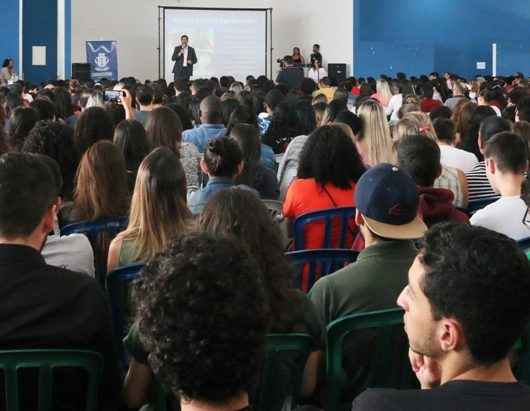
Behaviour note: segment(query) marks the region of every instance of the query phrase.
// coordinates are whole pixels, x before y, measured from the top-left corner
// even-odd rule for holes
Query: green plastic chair
[[[98,407],[98,391],[102,375],[103,359],[100,354],[92,351],[70,350],[8,350],[0,352],[0,368],[4,373],[4,388],[6,395],[6,411],[20,411],[18,371],[22,369],[38,369],[38,411],[52,411],[53,374],[53,370],[57,368],[78,368],[86,371],[88,375],[86,411],[96,411]]]
[[[526,334],[521,338],[517,341],[515,348],[516,361],[515,362],[514,373],[517,379],[521,382],[525,384],[530,385],[530,324],[526,330]]]
[[[403,322],[403,309],[391,309],[351,315],[336,320],[328,325],[326,335],[326,411],[336,411],[345,409],[343,395],[347,396],[347,407],[351,409],[351,400],[367,388],[418,388],[417,382],[411,369],[408,358],[408,342],[402,326]],[[349,343],[353,343],[353,347],[349,347]]]
[[[267,337],[265,362],[263,367],[257,392],[254,401],[256,411],[281,411],[286,401],[291,400],[291,407],[294,409],[298,402],[304,369],[313,343],[312,337],[306,334],[294,334],[269,334]]]
[[[167,404],[167,400],[168,394],[165,389],[160,382],[155,379],[154,383],[154,397],[150,403],[151,406],[154,411],[167,411],[168,407]]]

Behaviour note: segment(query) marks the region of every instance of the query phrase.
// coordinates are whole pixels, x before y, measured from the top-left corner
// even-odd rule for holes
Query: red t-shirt
[[[325,185],[325,190],[313,179],[296,179],[290,186],[283,205],[283,212],[284,216],[293,220],[303,214],[311,212],[339,207],[350,207],[355,206],[355,183],[352,182],[352,187],[346,190],[338,188],[330,184]],[[304,245],[303,249],[313,249],[324,248],[324,240],[325,234],[323,221],[317,221],[306,226],[304,236]],[[340,237],[340,221],[332,221],[331,238],[332,247],[338,248]],[[301,275],[301,290],[305,292],[309,291],[311,285],[309,282],[309,267],[305,267]],[[353,235],[358,231],[353,217],[347,235],[347,241],[346,248],[351,248],[353,241]],[[317,279],[321,276],[317,271],[316,277]]]
[[[429,99],[426,98],[421,100],[421,111],[425,113],[429,113],[435,109],[442,106],[443,105],[439,100]]]
[[[329,194],[313,179],[297,179],[293,181],[288,190],[283,206],[283,216],[294,220],[301,215],[311,212],[339,207],[355,207],[355,184],[353,181],[350,189],[341,189],[331,184],[326,184],[325,188]],[[323,247],[324,237],[324,222],[315,222],[307,227],[305,234],[305,245],[304,249],[314,249]],[[337,226],[332,228],[332,244],[338,244],[340,235],[338,223]],[[353,220],[351,226],[353,232],[357,232],[357,228]],[[353,239],[349,236],[351,240],[347,246],[349,248]]]

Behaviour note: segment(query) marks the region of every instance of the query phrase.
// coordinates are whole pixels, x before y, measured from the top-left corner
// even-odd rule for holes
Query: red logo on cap
[[[402,215],[404,211],[402,208],[400,204],[396,204],[390,209],[388,213],[393,216],[398,216]]]

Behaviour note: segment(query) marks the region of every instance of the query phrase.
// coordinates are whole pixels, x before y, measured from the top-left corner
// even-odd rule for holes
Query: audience
[[[185,232],[190,224],[191,214],[186,205],[186,181],[183,168],[174,152],[165,147],[161,147],[156,149],[147,156],[140,165],[132,198],[127,229],[119,234],[111,243],[109,249],[107,271],[112,271],[117,268],[133,263],[147,261],[154,257],[158,253],[164,251],[173,238]]]
[[[466,214],[456,209],[453,204],[453,193],[447,189],[433,187],[435,181],[440,175],[442,171],[441,158],[441,152],[439,147],[433,140],[420,135],[410,135],[401,139],[397,146],[397,162],[402,171],[406,172],[415,182],[417,186],[419,197],[419,211],[425,224],[429,227],[440,222],[451,221],[468,222],[469,218]]]
[[[241,243],[233,239],[203,233],[186,236],[177,240],[164,252],[158,255],[143,270],[135,292],[139,303],[136,335],[129,335],[129,345],[134,359],[125,381],[125,389],[127,405],[137,407],[141,406],[144,398],[138,388],[146,386],[145,381],[150,377],[151,369],[181,410],[208,409],[214,411],[248,409],[250,404],[250,396],[258,381],[259,372],[265,352],[265,340],[270,314],[261,281],[261,273],[255,259],[249,256]]]
[[[226,137],[222,137],[210,141],[206,146],[203,158],[200,163],[201,170],[208,176],[208,181],[205,187],[190,194],[188,198],[188,204],[189,208],[193,214],[200,214],[208,200],[212,195],[219,191],[236,185],[235,180],[238,175],[243,171],[243,153],[239,147],[238,143]]]
[[[274,173],[262,163],[260,156],[261,149],[259,129],[254,125],[243,123],[239,123],[231,129],[229,137],[233,139],[239,146],[243,155],[243,169],[239,175],[235,178],[235,183],[246,185],[255,189],[263,199],[277,199],[279,195],[279,189],[278,182]]]
[[[225,135],[226,131],[223,120],[220,100],[214,96],[208,96],[203,99],[200,104],[200,120],[201,124],[196,128],[183,132],[183,141],[195,144],[195,145],[200,153],[204,153],[207,144],[211,140]]]
[[[362,130],[356,143],[357,148],[366,167],[372,167],[381,163],[393,163],[392,146],[392,140],[389,125],[383,108],[376,100],[367,100],[359,106],[357,113],[362,122]]]
[[[262,139],[263,143],[271,147],[276,154],[281,154],[285,152],[290,142],[296,137],[309,134],[314,130],[316,121],[314,116],[309,116],[301,115],[300,110],[308,110],[310,105],[294,99],[285,100],[276,106],[271,119],[270,125],[267,130]]]
[[[56,120],[56,107],[52,101],[52,97],[48,98],[48,97],[43,96],[35,99],[30,105],[31,108],[35,110],[38,114],[38,120]]]
[[[484,200],[494,200],[498,198],[498,194],[493,189],[487,176],[486,169],[486,165],[483,159],[469,172],[465,175],[468,183],[469,201],[471,203]],[[511,131],[511,123],[507,120],[494,116],[490,116],[483,120],[480,126],[478,136],[478,147],[483,157],[485,144],[495,135],[501,132],[506,132]]]
[[[369,169],[360,179],[357,185],[355,195],[357,210],[354,223],[359,227],[365,243],[365,248],[359,255],[356,262],[334,273],[321,278],[312,288],[309,294],[325,327],[338,318],[350,314],[355,314],[396,307],[395,302],[401,290],[407,283],[407,271],[417,252],[411,240],[421,238],[427,229],[418,214],[418,196],[414,182],[410,177],[396,167],[389,164],[381,164]],[[352,342],[354,346],[347,350],[352,352],[348,367],[355,370],[353,379],[357,385],[365,386],[370,356],[366,350],[366,339],[362,338],[357,342]],[[364,355],[353,355],[354,351],[367,353]],[[363,340],[365,349],[361,348]]]
[[[363,164],[352,140],[341,127],[334,125],[321,127],[311,134],[306,142],[300,155],[297,177],[289,187],[283,206],[283,215],[287,218],[293,220],[303,214],[324,209],[343,207],[352,207],[356,206],[355,193],[355,187],[364,170]],[[322,223],[316,223],[307,228],[305,235],[305,249],[321,248],[324,238]],[[332,234],[332,243],[336,244],[339,236],[338,227],[334,227]],[[355,236],[355,225],[353,221],[350,227],[351,238]]]
[[[434,141],[438,139],[432,123],[428,115],[421,112],[415,111],[406,114],[394,127],[394,150],[397,142],[407,135],[422,135]],[[435,188],[444,188],[449,190],[453,193],[454,197],[453,203],[456,207],[465,208],[468,203],[467,183],[465,175],[461,170],[450,167],[443,166],[441,174],[436,180],[434,184]]]
[[[427,113],[431,112],[435,109],[443,105],[439,100],[433,98],[434,94],[434,88],[432,82],[427,82],[422,84],[420,88],[421,96],[421,102],[420,107],[422,112]]]
[[[458,103],[463,100],[467,100],[462,83],[459,81],[453,81],[452,84],[452,97],[448,98],[445,102],[445,106],[449,108],[452,112],[455,112],[455,109]]]
[[[343,111],[347,110],[347,103],[343,100],[332,100],[327,106],[323,117],[321,122],[319,126],[327,125],[332,123],[336,121],[336,117]]]
[[[167,107],[159,107],[152,110],[147,121],[146,130],[147,138],[152,148],[161,147],[167,147],[178,155],[185,172],[188,191],[195,191],[199,189],[199,164],[201,156],[195,144],[188,142],[183,142],[183,137],[182,124],[179,117],[174,111]]]
[[[83,111],[76,124],[74,134],[74,142],[80,155],[82,155],[95,143],[101,140],[108,140],[112,142],[114,130],[113,124],[111,119],[107,112],[102,107],[92,107]]]
[[[508,132],[502,132],[494,136],[486,142],[484,152],[487,176],[494,190],[501,196],[498,200],[478,211],[472,217],[470,222],[474,225],[484,227],[505,235],[515,240],[520,240],[530,237],[530,227],[527,222],[528,209],[521,197],[522,184],[524,183],[528,169],[528,147],[526,142],[518,135]]]
[[[54,230],[48,236],[41,251],[41,253],[48,265],[61,267],[73,271],[86,274],[95,278],[95,261],[93,249],[88,239],[85,235],[76,233],[68,235],[61,235],[57,214],[54,219]],[[47,164],[53,175],[55,185],[59,194],[56,200],[56,206],[59,210],[62,203],[62,198],[61,194],[63,187],[63,181],[58,163],[50,157],[40,154],[36,154],[43,162]]]
[[[5,143],[9,151],[20,151],[25,140],[39,119],[39,116],[36,110],[32,108],[18,107],[13,112],[8,122],[7,132],[5,140]]]
[[[418,214],[419,200],[415,183],[405,172],[389,164],[382,164],[369,169],[360,179],[355,190],[355,198],[357,209],[355,224],[359,227],[365,242],[365,248],[359,256],[356,262],[332,274],[320,279],[311,289],[310,297],[315,305],[324,325],[330,324],[333,320],[352,313],[365,312],[394,307],[396,298],[407,281],[406,273],[415,255],[416,251],[411,241],[422,237],[427,228]]]
[[[123,156],[119,150],[111,141],[100,141],[88,149],[82,158],[77,171],[73,200],[73,204],[67,205],[60,210],[63,223],[71,223],[83,221],[96,221],[104,218],[121,217],[127,214],[129,203],[129,198],[125,162]]]
[[[146,136],[146,132],[141,123],[135,120],[124,120],[115,127],[113,142],[119,149],[124,157],[125,161],[130,192],[133,191],[137,173],[140,164],[150,151],[150,144]]]
[[[332,87],[328,78],[320,78],[319,90],[310,78],[293,87],[249,75],[244,83],[230,76],[168,84],[163,80],[141,82],[131,77],[113,81],[52,80],[35,86],[21,80],[0,89],[0,155],[0,218],[0,251],[5,253],[4,309],[8,324],[0,334],[6,348],[88,348],[103,353],[105,364],[99,409],[119,410],[117,359],[108,308],[94,276],[104,290],[105,272],[136,262],[147,265],[136,285],[126,293],[132,308],[139,308],[126,342],[131,358],[123,392],[126,405],[136,409],[151,400],[153,376],[163,384],[176,408],[226,411],[259,406],[257,394],[265,333],[307,333],[312,340],[301,386],[303,400],[320,407],[329,382],[320,375],[326,325],[345,315],[401,306],[405,311],[405,331],[397,324],[394,345],[404,379],[401,388],[414,387],[414,371],[425,391],[370,390],[354,402],[354,409],[406,409],[477,408],[482,393],[501,409],[527,409],[529,394],[510,372],[506,355],[530,318],[522,299],[528,287],[527,271],[512,241],[530,237],[528,160],[530,156],[530,89],[524,75],[480,77],[470,81],[449,73],[407,78],[402,72],[394,79],[387,77],[349,78]],[[309,270],[302,270],[301,290],[292,289],[294,275],[284,251],[292,248],[284,235],[302,214],[339,207],[357,207],[356,215],[345,228],[347,249],[362,250],[356,262],[318,280],[308,296]],[[350,387],[342,393],[349,402],[367,387],[376,333],[345,338],[344,360]],[[68,369],[53,388],[53,409],[81,409],[83,378]],[[66,223],[99,221],[110,218],[129,225],[114,238],[114,233],[62,235]],[[305,228],[302,250],[323,247],[323,223],[314,221]],[[274,381],[279,396],[296,388],[279,378]],[[338,223],[331,221],[331,247],[338,246]],[[24,409],[35,409],[36,398],[23,392]],[[121,90],[120,101],[105,102],[107,90]],[[431,227],[417,254],[413,242],[421,237]],[[493,203],[476,212],[478,199]],[[281,397],[272,409],[288,408]],[[284,212],[273,219],[266,207]],[[493,283],[500,298],[491,299]],[[286,376],[294,364],[285,362]]]
[[[264,99],[263,106],[264,111],[258,115],[258,122],[260,126],[260,131],[263,136],[270,125],[273,113],[277,106],[283,101],[285,97],[283,93],[279,90],[275,88],[271,90],[266,94]]]
[[[299,332],[308,334],[313,338],[312,351],[306,369],[302,392],[306,396],[311,395],[315,388],[317,380],[317,366],[321,355],[322,343],[322,327],[314,306],[305,294],[298,290],[291,289],[293,274],[288,261],[283,252],[283,243],[281,233],[278,226],[272,221],[269,211],[256,195],[249,191],[239,188],[233,188],[217,193],[205,207],[199,221],[199,228],[203,231],[216,235],[225,235],[237,238],[256,260],[263,275],[264,288],[270,305],[271,321],[269,333],[290,333]],[[247,212],[252,209],[252,213]]]
[[[433,125],[437,136],[437,140],[441,154],[441,163],[445,166],[458,169],[465,173],[469,172],[475,167],[478,162],[477,158],[474,154],[455,147],[455,141],[456,133],[454,124],[451,119],[438,118],[434,121]]]
[[[5,317],[0,337],[3,349],[65,348],[91,350],[101,353],[104,361],[103,375],[99,385],[101,409],[115,410],[120,383],[111,325],[110,311],[104,293],[93,279],[84,274],[75,273],[64,268],[47,265],[40,251],[49,233],[53,231],[59,193],[51,168],[38,157],[31,154],[7,153],[0,158],[0,251],[2,287],[0,291],[1,311]],[[63,374],[53,388],[53,409],[84,409],[82,378],[78,374]],[[37,409],[37,395],[25,395],[20,397],[24,409]],[[32,387],[38,384],[35,378]]]
[[[530,388],[517,382],[511,370],[509,355],[519,337],[525,332],[530,316],[528,297],[530,293],[530,273],[527,258],[514,242],[506,237],[483,228],[460,224],[447,223],[433,227],[426,235],[419,252],[409,271],[408,281],[397,301],[405,311],[404,320],[410,346],[410,362],[423,390],[370,389],[356,399],[353,404],[352,411],[363,411],[427,409],[435,411],[448,409],[494,411],[492,410],[522,411],[530,408]]]
[[[332,87],[331,84],[329,77],[322,77],[318,83],[318,90],[317,90],[313,93],[313,97],[315,97],[319,95],[323,95],[325,96],[327,100],[326,102],[328,103],[332,101],[334,97],[335,92],[337,89],[336,87]]]
[[[479,147],[478,142],[480,127],[483,121],[489,117],[496,116],[494,110],[489,106],[479,106],[473,112],[469,121],[467,129],[467,133],[461,136],[460,147],[465,150],[475,155],[479,161],[483,161],[483,157]]]
[[[151,86],[145,85],[137,88],[135,92],[136,97],[136,101],[139,106],[139,110],[134,112],[134,119],[139,122],[145,127],[146,127],[150,112],[154,109],[154,91]]]
[[[25,140],[21,151],[25,152],[42,154],[51,157],[58,163],[63,182],[60,194],[64,202],[69,202],[73,201],[74,182],[79,160],[77,151],[74,145],[73,136],[73,130],[68,126],[62,123],[55,121],[46,120],[37,122],[30,132]]]

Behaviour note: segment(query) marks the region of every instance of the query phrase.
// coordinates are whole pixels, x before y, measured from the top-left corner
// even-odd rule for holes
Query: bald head
[[[200,104],[201,122],[204,123],[214,124],[223,122],[221,103],[220,99],[215,96],[211,95],[206,97],[202,100]]]

